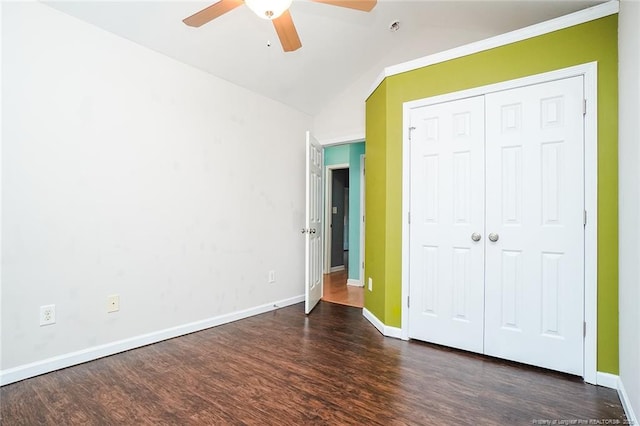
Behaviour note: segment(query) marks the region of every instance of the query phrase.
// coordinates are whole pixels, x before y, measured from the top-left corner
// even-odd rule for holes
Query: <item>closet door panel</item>
[[[410,294],[409,335],[413,338],[481,353],[483,349],[484,259],[484,97],[478,97],[417,108],[411,114],[412,135],[411,139],[410,266]],[[472,234],[477,234],[478,241],[472,240]]]
[[[486,242],[485,297],[485,354],[575,374],[583,375],[584,234],[583,221],[584,204],[583,133],[583,77],[565,79],[486,95],[486,233],[492,238]]]

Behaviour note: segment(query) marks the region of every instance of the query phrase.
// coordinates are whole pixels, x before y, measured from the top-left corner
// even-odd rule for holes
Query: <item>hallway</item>
[[[343,270],[324,275],[323,286],[323,295],[322,300],[328,302],[359,308],[363,308],[364,304],[364,287],[362,287],[347,285],[347,270]]]

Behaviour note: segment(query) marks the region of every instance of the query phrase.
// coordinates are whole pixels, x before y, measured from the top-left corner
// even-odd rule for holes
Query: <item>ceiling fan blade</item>
[[[199,27],[243,4],[244,0],[221,0],[216,3],[184,19],[183,22],[187,25],[194,27]]]
[[[272,21],[279,38],[284,51],[287,52],[294,51],[300,48],[302,45],[300,40],[289,10],[286,10],[281,16],[273,20]]]
[[[368,12],[372,10],[377,4],[377,0],[313,0],[313,1],[326,4],[364,11]]]

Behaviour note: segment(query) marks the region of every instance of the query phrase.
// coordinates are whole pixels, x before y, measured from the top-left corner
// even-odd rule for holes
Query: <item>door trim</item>
[[[365,166],[366,154],[360,154],[360,214],[359,223],[360,233],[359,231],[360,239],[359,243],[360,245],[359,268],[359,278],[360,286],[364,288],[365,282],[365,267],[364,263],[365,257],[365,226],[366,222],[365,199],[366,182],[365,181]]]
[[[584,300],[584,319],[586,323],[586,332],[584,340],[584,367],[583,376],[585,381],[592,384],[597,384],[597,202],[597,123],[597,61],[585,64],[498,83],[403,103],[403,163],[402,196],[402,253],[401,320],[401,339],[409,340],[409,316],[408,307],[409,285],[409,216],[410,149],[408,124],[411,110],[417,107],[432,105],[505,90],[578,76],[584,76],[584,93],[586,101],[586,112],[584,124],[584,172],[585,208],[588,217],[585,229],[584,263],[585,267]]]
[[[324,175],[325,188],[324,201],[325,199],[324,214],[324,233],[325,237],[323,242],[324,246],[324,273],[327,274],[345,269],[343,265],[334,269],[331,266],[331,249],[332,237],[331,233],[332,215],[332,175],[334,170],[347,169],[348,171],[351,164],[347,163],[329,165],[325,166],[325,177]]]

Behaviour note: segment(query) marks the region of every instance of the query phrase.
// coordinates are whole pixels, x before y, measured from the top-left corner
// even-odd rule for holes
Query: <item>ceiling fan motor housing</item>
[[[258,16],[264,19],[271,20],[278,18],[280,16],[291,6],[292,0],[245,0],[245,4]]]

